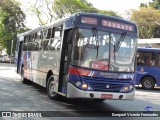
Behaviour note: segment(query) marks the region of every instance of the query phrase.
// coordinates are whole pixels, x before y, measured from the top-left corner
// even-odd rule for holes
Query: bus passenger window
[[[52,33],[51,29],[52,28],[48,29],[47,35],[47,39],[50,39],[51,37],[51,31]]]
[[[61,39],[60,38],[58,39],[54,38],[56,39],[51,39],[50,42],[50,50],[58,50],[59,52],[61,44]]]
[[[43,30],[43,40],[47,39],[47,36],[48,30]]]
[[[37,40],[43,39],[42,38],[42,32],[41,31],[37,33],[36,41]]]
[[[28,42],[33,42],[33,37],[34,37],[32,33],[30,36],[29,34],[29,38]]]
[[[27,51],[27,43],[24,43],[23,46],[23,51]]]
[[[59,27],[55,27],[54,30],[54,37],[61,37],[62,33],[62,27],[61,26]]]
[[[48,46],[49,40],[44,40],[46,41],[41,41],[42,50],[49,50],[49,44]]]
[[[157,54],[156,66],[160,67],[160,53]]]
[[[32,51],[32,43],[30,43],[32,42],[28,43],[28,51]]]
[[[155,53],[147,52],[138,52],[137,55],[137,65],[141,65],[150,66],[155,66]]]
[[[38,42],[34,42],[32,45],[32,50],[35,51],[39,50],[39,46]]]

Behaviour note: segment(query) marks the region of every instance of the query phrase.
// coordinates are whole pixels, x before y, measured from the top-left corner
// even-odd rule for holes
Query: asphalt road
[[[6,111],[57,111],[52,113],[52,114],[56,114],[55,117],[43,118],[44,119],[58,119],[56,120],[62,119],[66,120],[71,119],[79,119],[79,120],[83,119],[87,119],[98,120],[99,116],[95,113],[91,113],[90,117],[86,117],[87,112],[90,113],[90,111],[102,111],[107,113],[107,111],[145,111],[144,109],[148,106],[152,107],[153,112],[154,111],[160,111],[160,88],[157,88],[153,90],[144,90],[140,88],[137,88],[136,91],[135,99],[133,101],[111,100],[107,100],[101,103],[97,103],[90,100],[80,99],[67,99],[63,98],[62,100],[58,101],[53,100],[49,99],[46,93],[45,89],[35,84],[22,84],[20,77],[15,71],[13,63],[12,65],[3,63],[0,63],[0,110],[1,112]],[[103,120],[109,119],[114,120],[121,119],[126,120],[124,119],[135,120],[141,120],[145,119],[150,120],[156,120],[160,119],[160,116],[159,118],[155,117],[122,117],[106,117],[102,116],[104,117],[99,117]],[[82,113],[80,112],[74,112],[76,111],[87,111]],[[69,117],[65,117],[68,115]],[[34,119],[36,118],[31,118]]]

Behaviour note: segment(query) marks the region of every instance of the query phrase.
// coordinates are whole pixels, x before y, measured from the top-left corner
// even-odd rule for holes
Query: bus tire
[[[144,89],[148,89],[149,90],[154,88],[155,86],[155,80],[151,77],[148,76],[148,77],[143,78],[141,84]]]
[[[58,93],[56,93],[54,89],[55,85],[54,81],[54,77],[55,76],[51,75],[48,80],[47,83],[47,93],[50,99],[57,100],[59,97]]]
[[[101,102],[105,101],[105,99],[92,99],[96,102]]]
[[[21,79],[23,84],[27,84],[28,80],[24,77],[24,67],[22,67],[21,70]]]

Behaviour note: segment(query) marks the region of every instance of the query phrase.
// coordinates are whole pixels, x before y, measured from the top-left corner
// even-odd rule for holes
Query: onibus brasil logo
[[[149,106],[148,106],[143,109],[147,112],[153,112],[153,107]]]

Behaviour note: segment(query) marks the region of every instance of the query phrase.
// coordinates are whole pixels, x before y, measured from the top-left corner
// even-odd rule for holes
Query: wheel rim
[[[54,96],[56,92],[55,93],[54,88],[55,84],[54,81],[51,81],[49,85],[49,92],[50,96]]]
[[[145,80],[144,85],[146,88],[151,88],[153,86],[153,82],[150,80]]]

